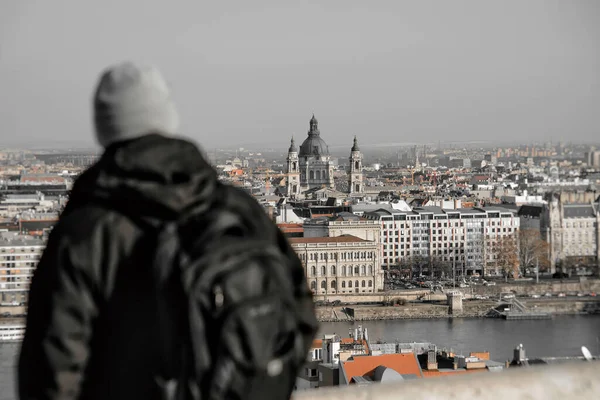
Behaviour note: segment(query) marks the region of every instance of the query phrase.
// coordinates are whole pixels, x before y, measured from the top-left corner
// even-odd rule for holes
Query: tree
[[[493,246],[495,257],[498,266],[502,272],[507,281],[508,276],[512,274],[513,278],[518,278],[520,274],[519,265],[519,253],[518,240],[516,235],[501,236],[495,241],[495,245]]]
[[[525,268],[535,266],[539,263],[540,270],[547,269],[550,265],[550,261],[548,257],[548,243],[542,239],[539,230],[533,229],[525,229],[520,231],[519,236],[519,257],[522,268]]]
[[[452,262],[444,259],[444,257],[440,255],[431,255],[430,262],[431,266],[434,276],[443,278],[444,277],[452,277]]]

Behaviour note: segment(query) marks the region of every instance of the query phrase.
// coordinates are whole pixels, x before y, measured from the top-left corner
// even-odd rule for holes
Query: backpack
[[[295,293],[290,270],[290,262],[276,242],[259,238],[245,227],[240,217],[233,212],[222,209],[202,215],[195,220],[187,218],[162,224],[156,233],[153,268],[158,316],[160,370],[156,380],[161,389],[165,400],[199,399],[287,399],[291,395],[299,368],[305,363],[307,349],[298,326]],[[192,240],[186,240],[193,235],[181,233],[187,231],[201,233]]]

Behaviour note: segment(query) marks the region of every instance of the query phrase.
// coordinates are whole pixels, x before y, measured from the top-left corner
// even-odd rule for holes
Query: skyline
[[[292,135],[300,142],[304,139],[312,112],[318,117],[322,136],[330,146],[350,146],[355,134],[366,147],[370,144],[452,141],[513,142],[592,142],[599,136],[600,88],[600,3],[591,0],[566,2],[542,1],[487,3],[470,0],[448,2],[420,1],[384,1],[368,5],[353,1],[331,1],[326,4],[285,4],[264,0],[260,4],[204,5],[181,1],[164,4],[107,1],[102,3],[61,2],[8,2],[0,5],[0,86],[0,131],[6,145],[74,143],[85,147],[94,145],[91,120],[91,95],[99,73],[107,66],[127,59],[157,65],[169,80],[182,120],[182,134],[210,149],[239,143],[240,147],[269,144],[273,148],[286,148]]]

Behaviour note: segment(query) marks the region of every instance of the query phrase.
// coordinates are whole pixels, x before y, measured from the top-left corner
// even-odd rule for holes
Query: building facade
[[[380,258],[380,249],[378,244],[372,241],[368,241],[355,236],[345,235],[334,237],[315,237],[293,238],[288,239],[302,262],[310,289],[317,295],[327,295],[361,293],[374,293],[383,289],[384,279]]]
[[[0,237],[0,303],[8,305],[21,305],[27,302],[27,294],[34,271],[41,257],[45,246],[42,239],[19,235],[4,235]]]
[[[547,242],[549,246],[549,256],[551,271],[555,272],[558,266],[569,268],[579,266],[584,267],[593,266],[597,268],[600,257],[600,208],[598,202],[566,204],[561,201],[561,196],[552,196],[551,200],[540,215],[540,228],[542,236]],[[564,273],[566,268],[562,268]]]
[[[451,263],[456,275],[502,275],[496,262],[497,255],[490,251],[489,246],[505,237],[513,237],[516,246],[520,219],[513,210],[490,207],[467,209],[442,209],[438,207],[418,207],[408,211],[397,210],[388,208],[365,213],[364,218],[380,223],[381,229],[382,262],[385,267],[397,266],[403,263],[416,264],[423,262],[422,270],[426,271],[431,260],[445,264],[447,269]]]

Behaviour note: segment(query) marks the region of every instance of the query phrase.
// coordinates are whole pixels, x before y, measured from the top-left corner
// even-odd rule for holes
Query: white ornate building
[[[600,258],[600,202],[566,204],[562,202],[560,196],[552,196],[548,206],[543,209],[540,222],[540,229],[543,237],[549,244],[549,256],[552,272],[556,272],[556,268],[558,264],[576,265],[598,265]]]
[[[380,246],[372,241],[368,241],[352,235],[343,235],[335,237],[318,237],[288,238],[290,243],[302,261],[309,286],[314,294],[322,295],[329,294],[374,293],[383,289],[384,279],[384,274],[381,268],[380,253]]]

